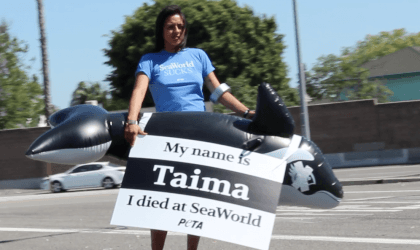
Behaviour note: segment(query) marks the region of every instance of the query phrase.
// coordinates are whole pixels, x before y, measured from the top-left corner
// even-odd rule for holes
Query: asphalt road
[[[397,183],[344,186],[345,198],[337,208],[329,210],[308,209],[299,207],[278,207],[276,221],[273,231],[270,249],[320,249],[324,250],[371,249],[420,249],[420,182],[403,182]],[[98,249],[102,250],[131,249],[150,249],[150,238],[148,229],[116,227],[109,224],[116,200],[118,189],[112,190],[95,190],[73,191],[57,194],[24,190],[0,190],[0,250],[17,249]],[[378,168],[375,176],[373,168],[341,169],[335,172],[340,179],[360,179],[385,177],[391,179],[389,172],[395,172],[394,177],[399,177],[403,171],[412,171],[415,167],[408,168],[391,166]],[[207,238],[202,238],[199,249],[250,249],[245,247],[231,244]],[[186,249],[186,235],[171,232],[168,236],[165,249]],[[409,177],[417,176],[420,171],[415,171]]]

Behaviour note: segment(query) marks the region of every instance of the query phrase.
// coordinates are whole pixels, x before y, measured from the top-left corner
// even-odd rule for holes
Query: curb
[[[403,177],[401,178],[392,178],[378,179],[374,179],[354,180],[339,180],[340,182],[343,186],[362,185],[384,184],[394,183],[405,182],[416,182],[420,181],[420,177]]]
[[[34,189],[0,189],[0,197],[17,196],[36,195],[52,193],[48,190]]]

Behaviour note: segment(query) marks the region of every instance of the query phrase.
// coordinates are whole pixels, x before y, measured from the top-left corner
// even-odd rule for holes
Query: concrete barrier
[[[40,185],[42,181],[43,178],[28,178],[24,179],[6,180],[4,180],[0,181],[0,189],[40,189]]]
[[[413,148],[409,149],[399,149],[383,150],[360,152],[349,152],[345,153],[325,154],[325,156],[332,168],[364,167],[371,166],[395,165],[406,164],[413,164],[420,163],[420,148]]]

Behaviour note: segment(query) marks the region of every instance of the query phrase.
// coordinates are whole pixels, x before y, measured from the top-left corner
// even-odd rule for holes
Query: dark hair
[[[183,40],[178,47],[182,49],[186,47],[187,39],[187,22],[185,16],[182,12],[180,7],[177,5],[171,5],[166,7],[159,13],[159,14],[156,21],[155,40],[156,38],[155,45],[155,52],[158,52],[164,49],[164,45],[163,30],[165,22],[168,17],[173,15],[175,14],[179,14],[183,20],[184,24],[185,35]]]

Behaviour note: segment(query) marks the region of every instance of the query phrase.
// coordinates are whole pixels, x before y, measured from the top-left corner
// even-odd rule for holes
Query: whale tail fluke
[[[285,137],[289,137],[293,135],[295,126],[294,120],[280,96],[277,93],[268,83],[262,83],[258,88],[257,104],[256,109],[256,113],[251,123],[249,128],[253,133]]]

